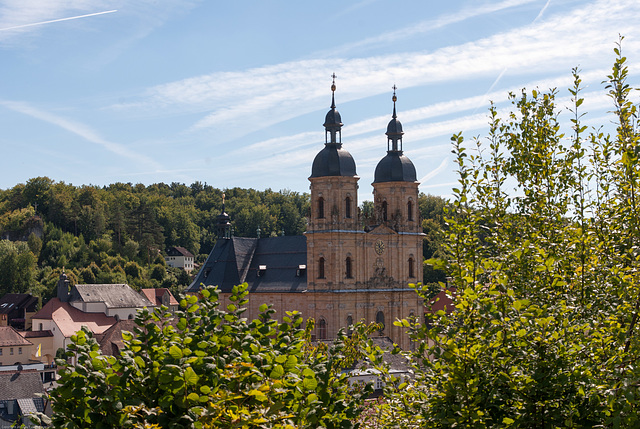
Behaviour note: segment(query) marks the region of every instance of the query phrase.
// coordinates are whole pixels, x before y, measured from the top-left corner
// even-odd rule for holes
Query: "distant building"
[[[31,328],[31,317],[37,310],[39,299],[29,294],[5,294],[0,300],[0,326],[11,326],[18,330],[27,330]]]
[[[0,365],[4,366],[9,365],[27,364],[31,355],[33,344],[22,336],[13,327],[0,327]]]
[[[52,411],[49,408],[45,409],[45,403],[42,396],[45,392],[41,378],[37,371],[17,371],[15,372],[0,372],[0,428],[19,427],[34,427],[28,416],[37,412],[44,412],[50,416]]]
[[[140,294],[142,295],[154,305],[159,307],[163,305],[169,308],[170,313],[174,313],[178,308],[179,304],[177,300],[167,288],[145,288],[140,290]]]
[[[404,328],[392,325],[395,320],[423,315],[423,302],[409,284],[422,282],[422,246],[423,236],[418,207],[418,184],[416,170],[412,162],[403,152],[403,128],[396,114],[396,97],[394,92],[392,117],[387,127],[387,152],[377,164],[373,180],[374,212],[372,218],[363,219],[358,210],[358,177],[354,159],[341,143],[341,117],[335,106],[335,83],[332,87],[332,105],[325,118],[325,144],[313,160],[310,177],[311,209],[307,231],[303,237],[240,238],[232,236],[230,218],[223,208],[217,220],[218,241],[187,291],[196,294],[203,284],[219,287],[224,305],[234,285],[247,281],[250,290],[247,318],[257,317],[261,303],[271,304],[280,318],[287,311],[298,310],[307,318],[315,319],[314,335],[317,340],[334,339],[338,331],[360,321],[381,324],[379,335],[388,337],[405,349],[410,348],[410,340]]]
[[[167,251],[167,255],[165,258],[166,263],[169,267],[176,268],[182,268],[187,272],[191,272],[194,268],[194,255],[183,247],[170,247]]]
[[[78,331],[85,327],[90,330],[93,334],[102,334],[114,324],[116,323],[116,318],[108,316],[101,312],[91,313],[84,312],[74,307],[70,303],[61,301],[56,297],[48,301],[33,317],[33,328],[37,331],[51,331],[53,338],[51,342],[51,349],[43,349],[43,353],[55,355],[58,349],[66,350],[67,346],[71,343],[70,338]]]

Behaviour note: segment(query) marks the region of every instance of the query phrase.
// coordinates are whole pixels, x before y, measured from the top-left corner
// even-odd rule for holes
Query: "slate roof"
[[[44,393],[43,383],[40,374],[36,371],[24,371],[15,373],[7,372],[0,372],[0,400],[10,400],[28,398],[34,398],[39,393]]]
[[[30,312],[35,311],[38,303],[38,299],[30,294],[5,294],[0,300],[0,314],[7,314],[18,309],[23,308]]]
[[[85,313],[65,302],[61,302],[58,298],[53,298],[44,305],[42,309],[35,314],[32,319],[53,320],[56,324],[62,333],[67,338],[74,334],[85,326],[95,334],[101,334],[114,324],[117,320],[113,317],[107,316],[103,313]]]
[[[169,298],[170,300],[169,305],[177,305],[179,304],[175,297],[171,293],[168,288],[143,288],[140,292],[151,302],[155,305],[159,306],[163,305],[162,299],[165,293],[169,293]]]
[[[247,238],[233,237],[229,239],[219,239],[208,258],[187,290],[187,292],[196,292],[200,289],[201,284],[217,286],[222,292],[231,292],[232,286],[245,282],[249,283],[249,292],[301,292],[306,291],[307,287],[306,269],[299,272],[299,266],[307,264],[306,243],[306,236],[282,236],[263,238]]]
[[[175,246],[168,249],[167,254],[169,256],[179,256],[190,257],[194,257],[194,255],[186,249],[187,248]]]
[[[33,344],[27,340],[17,331],[11,327],[8,326],[4,327],[0,327],[0,347],[19,346],[28,346]]]
[[[70,300],[72,302],[77,301],[88,302],[104,302],[107,308],[140,308],[154,306],[150,301],[136,292],[129,286],[125,284],[83,284],[81,285],[76,285],[72,288]]]

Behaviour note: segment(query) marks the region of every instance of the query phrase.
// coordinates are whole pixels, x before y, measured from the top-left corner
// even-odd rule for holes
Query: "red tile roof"
[[[85,326],[95,334],[101,334],[114,324],[117,320],[113,317],[107,316],[103,313],[86,313],[79,310],[72,306],[68,303],[62,302],[57,298],[51,298],[46,305],[32,317],[32,320],[40,319],[47,320],[53,320],[59,328],[65,337],[69,337]]]
[[[169,293],[169,298],[170,300],[169,305],[178,305],[179,303],[167,288],[145,288],[140,290],[148,300],[155,304],[159,306],[163,304],[162,298],[165,293]]]
[[[0,327],[0,347],[17,346],[28,346],[33,344],[20,335],[20,333],[13,328],[8,326]]]

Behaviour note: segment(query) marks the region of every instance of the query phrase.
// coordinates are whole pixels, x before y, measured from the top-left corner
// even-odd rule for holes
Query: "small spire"
[[[336,106],[335,105],[335,98],[334,96],[336,88],[335,81],[336,77],[337,77],[335,73],[333,73],[331,77],[333,78],[331,87],[332,93],[332,102],[331,107],[333,110]]]
[[[397,118],[396,111],[396,103],[397,99],[396,94],[396,90],[397,88],[395,84],[394,84],[392,88],[394,92],[393,93],[392,99],[393,103],[393,114],[392,116],[394,119]]]

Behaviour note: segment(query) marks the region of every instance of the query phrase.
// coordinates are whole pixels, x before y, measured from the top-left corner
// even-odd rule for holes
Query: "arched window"
[[[318,278],[320,279],[324,279],[325,277],[325,260],[322,256],[318,261]]]
[[[347,257],[345,262],[346,264],[346,278],[350,279],[353,278],[352,265],[352,261],[351,257]]]
[[[412,221],[414,220],[413,213],[413,203],[412,201],[408,201],[407,206],[408,221]]]
[[[324,214],[324,200],[321,196],[317,201],[317,209],[318,219],[322,219],[325,217]]]
[[[376,315],[376,324],[382,325],[379,331],[381,333],[382,333],[385,327],[385,324],[384,315],[383,311],[378,311]]]
[[[410,257],[408,261],[409,274],[409,278],[414,278],[415,276],[415,263],[413,257]]]
[[[382,206],[382,213],[383,221],[387,221],[388,219],[387,213],[388,211],[388,206],[386,201],[383,201]]]
[[[319,340],[323,340],[327,339],[327,324],[324,318],[321,318],[318,324],[318,338]]]
[[[353,324],[353,319],[351,315],[350,314],[347,318],[347,334],[351,336],[352,330],[351,328]]]
[[[350,197],[346,197],[345,202],[345,216],[346,218],[350,218],[352,217],[351,212],[351,199]]]

